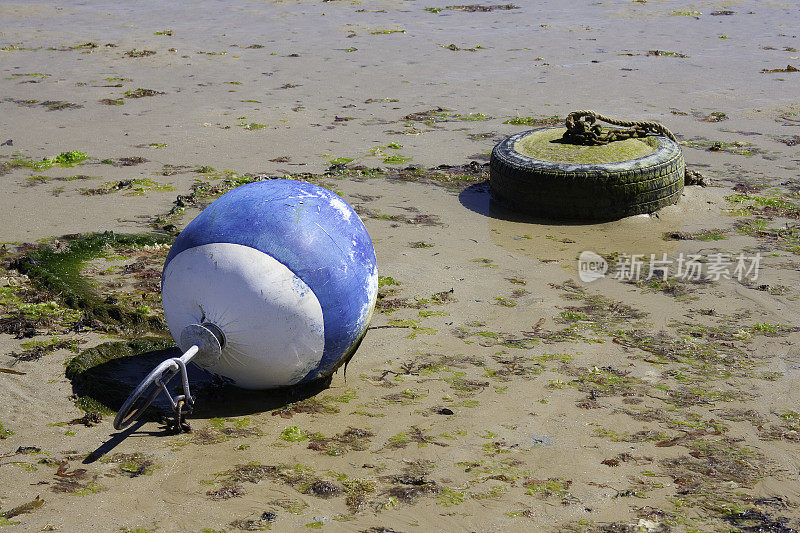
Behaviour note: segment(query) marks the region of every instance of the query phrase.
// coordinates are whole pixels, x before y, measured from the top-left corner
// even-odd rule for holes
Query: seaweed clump
[[[133,309],[128,309],[114,303],[109,303],[93,289],[89,282],[81,274],[81,268],[85,262],[103,255],[110,249],[133,248],[171,243],[170,236],[155,234],[117,234],[110,231],[101,233],[65,236],[60,242],[60,246],[45,246],[37,248],[13,261],[10,266],[30,278],[35,288],[59,298],[66,307],[82,311],[88,318],[97,320],[111,328],[137,334],[143,332],[166,333],[167,329],[164,320],[159,317],[146,315]]]

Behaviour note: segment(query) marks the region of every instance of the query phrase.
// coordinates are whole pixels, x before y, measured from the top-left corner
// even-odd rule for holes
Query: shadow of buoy
[[[90,398],[111,410],[118,411],[128,396],[153,368],[165,360],[181,355],[180,351],[170,339],[146,337],[140,339],[110,342],[85,350],[67,364],[66,375],[72,382],[73,392],[79,399]],[[197,408],[187,417],[193,419],[239,416],[272,410],[316,395],[330,386],[331,376],[294,386],[261,391],[240,389],[223,379],[194,365],[189,365],[188,374]],[[164,395],[159,395],[142,418],[146,421],[157,421],[172,413],[171,405]],[[180,380],[175,378],[169,384],[170,393],[175,396],[181,393]]]

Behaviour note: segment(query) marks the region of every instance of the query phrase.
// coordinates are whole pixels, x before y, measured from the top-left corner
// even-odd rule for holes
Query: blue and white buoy
[[[171,368],[174,376],[190,360],[246,389],[265,389],[289,386],[328,376],[354,353],[367,329],[377,296],[378,277],[375,253],[366,228],[351,207],[338,195],[312,184],[290,180],[270,180],[243,185],[223,195],[186,226],[172,246],[163,268],[161,288],[164,312],[171,333],[185,353],[183,357],[166,361],[149,376],[155,387],[165,369]],[[143,406],[127,414],[134,406],[134,396],[148,396],[137,389],[117,416],[120,427],[133,420]],[[186,385],[186,397],[182,400],[192,402]]]

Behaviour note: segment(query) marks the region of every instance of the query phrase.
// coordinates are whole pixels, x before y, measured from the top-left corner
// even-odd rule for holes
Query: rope
[[[592,111],[580,110],[570,113],[566,118],[565,124],[567,129],[562,138],[566,141],[573,144],[594,145],[601,145],[620,140],[644,137],[650,134],[663,135],[677,143],[676,138],[666,127],[659,123],[650,121],[625,121],[614,119]],[[630,128],[626,130],[618,129],[609,129],[605,131],[595,122],[599,120],[612,125]]]

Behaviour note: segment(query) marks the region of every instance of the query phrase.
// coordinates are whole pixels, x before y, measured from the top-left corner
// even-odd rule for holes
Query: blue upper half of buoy
[[[268,388],[282,383],[271,383],[261,386],[246,367],[256,365],[260,356],[272,353],[264,363],[274,375],[280,365],[294,365],[286,379],[293,382],[305,381],[326,375],[353,351],[366,329],[377,295],[377,264],[372,242],[362,222],[352,208],[337,194],[312,184],[291,180],[268,180],[243,185],[221,196],[185,227],[174,243],[165,262],[162,283],[165,312],[172,334],[186,325],[170,323],[201,319],[225,322],[216,324],[232,341],[227,366],[217,370],[222,374],[230,373],[242,377],[233,379],[253,388]],[[253,334],[237,348],[236,337],[248,324],[259,329],[266,348],[261,352],[252,342]],[[182,296],[185,287],[196,287],[191,292],[202,294],[204,285],[212,296]],[[249,312],[260,312],[269,318],[263,323],[246,318]],[[238,294],[242,289],[231,284],[244,284],[248,293]],[[196,279],[177,281],[181,277],[204,277],[209,279]],[[279,328],[298,330],[286,332]],[[272,342],[282,346],[268,346]]]

